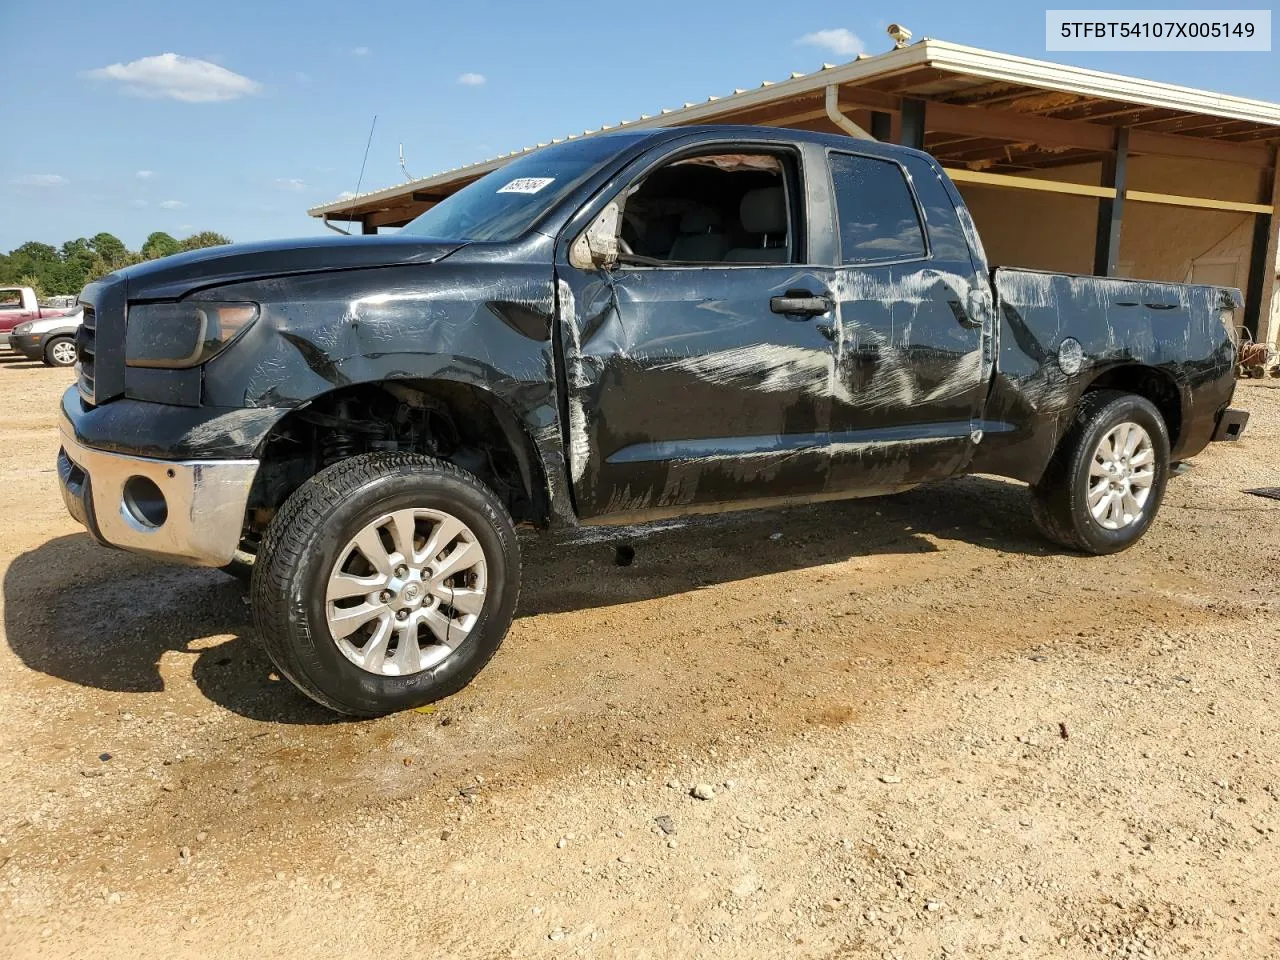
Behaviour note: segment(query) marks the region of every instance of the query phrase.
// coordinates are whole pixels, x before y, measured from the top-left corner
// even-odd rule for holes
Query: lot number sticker
[[[555,178],[547,177],[517,178],[498,189],[497,193],[508,193],[535,194],[553,182]]]

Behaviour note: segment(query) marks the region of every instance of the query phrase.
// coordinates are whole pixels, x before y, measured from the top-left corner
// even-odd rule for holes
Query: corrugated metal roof
[[[1033,59],[926,38],[916,43],[875,56],[865,56],[841,65],[826,64],[812,73],[793,73],[785,81],[765,81],[753,89],[739,88],[724,96],[711,96],[699,103],[688,102],[679,107],[562,137],[394,186],[345,197],[309,210],[311,217],[339,215],[388,201],[408,202],[414,193],[430,193],[432,189],[475,179],[543,146],[617,130],[642,129],[714,121],[724,115],[789,100],[819,91],[830,85],[860,84],[926,67],[965,76],[1200,115],[1280,126],[1280,104]]]

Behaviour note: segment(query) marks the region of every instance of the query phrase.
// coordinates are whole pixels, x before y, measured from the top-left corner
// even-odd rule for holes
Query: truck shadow
[[[154,693],[166,690],[166,677],[175,681],[175,700],[185,695],[178,684],[188,672],[202,696],[243,717],[272,723],[325,724],[339,719],[310,701],[278,675],[257,642],[243,588],[219,571],[172,566],[98,546],[86,533],[59,537],[13,559],[3,582],[5,639],[28,668],[83,687],[123,693]],[[935,539],[966,541],[994,550],[1034,555],[1050,552],[1026,519],[1025,491],[1019,485],[983,478],[965,479],[888,498],[823,504],[781,511],[757,511],[628,528],[591,528],[558,535],[524,536],[525,583],[518,618],[596,608],[674,595],[719,583],[824,565],[861,556],[913,554],[937,550]],[[617,566],[619,544],[636,551],[630,565]],[[180,655],[195,657],[188,667]]]
[[[7,355],[0,354],[0,368],[4,368],[21,370],[32,369],[44,369],[47,365],[38,360],[31,360],[21,354],[15,353],[10,353]]]

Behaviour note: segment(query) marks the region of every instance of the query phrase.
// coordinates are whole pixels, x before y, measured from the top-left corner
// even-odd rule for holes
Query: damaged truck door
[[[522,574],[517,528],[639,522],[664,516],[887,493],[970,472],[1025,481],[1034,524],[1052,542],[1086,554],[1113,553],[1137,543],[1157,516],[1172,464],[1242,432],[1248,414],[1232,409],[1235,289],[990,268],[964,201],[935,159],[904,147],[799,130],[718,126],[613,131],[530,151],[438,202],[396,235],[225,246],[136,265],[95,281],[80,294],[86,319],[77,334],[78,382],[61,399],[58,473],[67,510],[103,544],[208,566],[248,579],[256,632],[280,674],[331,710],[366,717],[418,706],[460,690],[496,653],[515,614]]]
[[[735,503],[777,495],[817,495],[825,489],[830,408],[830,342],[834,311],[828,267],[810,267],[799,149],[769,143],[705,142],[656,151],[613,194],[605,193],[604,216],[620,208],[617,262],[605,269],[560,262],[560,320],[567,377],[570,470],[579,517],[638,520],[697,505]]]
[[[990,318],[973,312],[970,294],[988,282],[977,271],[966,247],[944,239],[960,235],[959,221],[934,168],[917,157],[885,158],[832,150],[829,157],[839,251],[836,285],[840,310],[831,430],[832,446],[831,489],[844,492],[887,493],[915,483],[944,478],[957,471],[969,457],[987,386],[981,360]],[[928,208],[917,204],[912,185],[929,202]]]

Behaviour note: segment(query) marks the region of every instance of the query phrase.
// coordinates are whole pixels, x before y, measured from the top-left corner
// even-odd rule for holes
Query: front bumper
[[[10,333],[0,333],[0,349],[8,348],[10,345]]]
[[[43,349],[46,337],[42,334],[15,334],[10,336],[9,341],[10,348],[32,360],[43,360]]]
[[[59,424],[61,444],[57,465],[63,499],[72,517],[84,525],[101,544],[205,566],[223,566],[230,562],[239,543],[249,494],[258,466],[258,460],[216,460],[170,461],[124,455],[90,448],[78,442],[71,424],[64,415]],[[159,524],[149,521],[146,516],[157,517],[156,511],[141,509],[132,491],[139,487],[138,478],[151,482],[163,497],[165,513]]]

